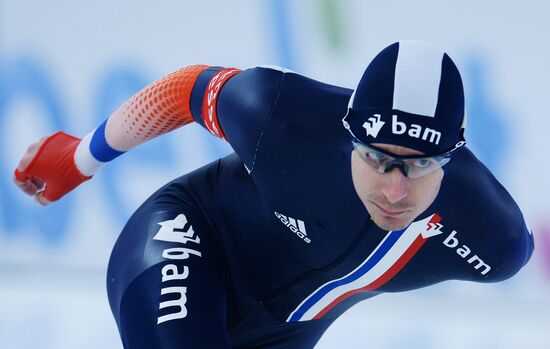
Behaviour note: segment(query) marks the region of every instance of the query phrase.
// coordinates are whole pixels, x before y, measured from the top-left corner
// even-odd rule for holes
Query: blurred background
[[[169,180],[230,152],[230,148],[193,124],[141,146],[105,167],[89,182],[54,205],[43,209],[17,190],[11,181],[13,170],[28,145],[59,129],[80,137],[97,127],[118,105],[147,84],[183,66],[199,63],[243,68],[263,64],[281,65],[325,82],[354,88],[367,64],[380,49],[403,38],[425,40],[448,51],[461,70],[465,83],[469,121],[467,138],[472,149],[508,189],[523,210],[536,238],[536,250],[529,264],[515,277],[501,284],[477,284],[450,282],[408,293],[383,295],[357,305],[338,319],[318,343],[317,348],[370,348],[399,349],[464,348],[549,349],[550,345],[550,189],[547,173],[550,169],[545,159],[548,152],[550,96],[549,2],[543,0],[505,1],[397,1],[323,0],[141,1],[0,0],[0,349],[30,348],[57,349],[122,348],[107,302],[105,277],[109,254],[117,236],[130,214],[151,192]]]

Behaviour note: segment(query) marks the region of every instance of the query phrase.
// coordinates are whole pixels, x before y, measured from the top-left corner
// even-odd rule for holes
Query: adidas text
[[[311,240],[307,235],[304,222],[303,221],[288,217],[277,212],[274,212],[275,216],[297,236],[305,242],[309,244]]]

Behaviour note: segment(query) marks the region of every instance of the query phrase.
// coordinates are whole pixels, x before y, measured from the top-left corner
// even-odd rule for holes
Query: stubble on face
[[[400,202],[396,204],[391,204],[382,196],[377,196],[374,193],[372,197],[367,196],[367,200],[365,204],[366,208],[376,225],[385,230],[400,230],[410,223],[416,217],[413,217],[415,210],[414,204],[405,202]]]
[[[374,193],[372,198],[367,197],[365,204],[366,208],[375,224],[383,230],[391,231],[395,231],[403,229],[411,223],[423,212],[428,208],[435,199],[439,191],[441,182],[439,181],[431,191],[427,191],[415,202],[409,200],[405,202],[400,202],[395,204],[391,204],[382,196],[378,196]]]

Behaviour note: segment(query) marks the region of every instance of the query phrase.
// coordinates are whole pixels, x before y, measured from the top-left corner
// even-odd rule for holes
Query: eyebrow
[[[373,144],[373,145],[382,150],[389,152],[389,153],[401,156],[407,156],[426,155],[423,153],[415,150],[409,149],[404,149],[403,147],[396,145],[381,144],[377,145]]]

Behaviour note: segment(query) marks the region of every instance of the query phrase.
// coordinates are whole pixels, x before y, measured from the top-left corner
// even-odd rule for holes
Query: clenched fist
[[[74,155],[78,145],[80,143],[80,139],[67,134],[63,132],[58,132],[43,138],[37,143],[30,145],[20,162],[15,171],[15,182],[19,188],[29,195],[35,196],[36,201],[43,205],[45,205],[57,200],[85,181],[91,178],[91,176],[84,176],[78,169],[75,163]]]

